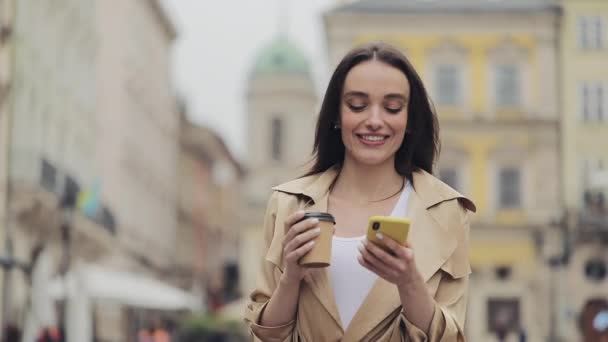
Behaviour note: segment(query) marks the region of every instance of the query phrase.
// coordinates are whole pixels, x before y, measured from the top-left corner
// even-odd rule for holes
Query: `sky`
[[[237,159],[243,160],[247,152],[245,144],[246,107],[245,98],[248,74],[262,48],[273,41],[282,30],[286,31],[289,39],[298,46],[309,59],[318,93],[320,94],[329,75],[321,13],[335,5],[336,0],[224,0],[220,1],[202,0],[164,0],[164,4],[179,33],[173,47],[172,76],[177,93],[187,104],[189,117],[195,122],[208,126],[222,136]]]

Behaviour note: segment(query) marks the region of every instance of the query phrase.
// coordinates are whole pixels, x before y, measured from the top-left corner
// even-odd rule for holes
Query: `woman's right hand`
[[[311,250],[314,246],[314,239],[320,235],[319,220],[316,218],[303,219],[305,211],[298,211],[288,217],[285,221],[285,235],[283,241],[283,258],[285,261],[285,267],[281,280],[288,284],[298,284],[304,278],[307,273],[307,269],[299,265],[299,259]]]

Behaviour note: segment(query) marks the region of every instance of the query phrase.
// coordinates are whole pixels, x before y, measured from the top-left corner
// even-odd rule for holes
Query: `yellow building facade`
[[[349,49],[362,43],[379,40],[393,44],[402,49],[420,74],[437,110],[441,129],[442,152],[434,172],[447,183],[472,199],[478,206],[478,213],[474,215],[471,233],[471,259],[473,271],[469,301],[466,334],[470,341],[495,341],[502,332],[512,339],[524,333],[530,341],[546,340],[557,321],[551,316],[554,290],[546,280],[551,274],[545,260],[541,240],[560,211],[558,80],[557,40],[558,8],[550,1],[511,2],[477,1],[422,2],[418,1],[367,1],[363,0],[336,7],[324,16],[330,65],[334,67]]]
[[[563,113],[562,126],[564,143],[562,147],[563,159],[563,169],[564,197],[567,207],[571,209],[580,209],[583,202],[585,190],[595,185],[592,178],[594,173],[608,170],[608,104],[608,2],[591,0],[563,0],[562,5],[563,10],[562,39],[560,54],[563,64],[563,70],[561,86]]]
[[[591,307],[600,304],[608,314],[608,212],[605,202],[608,191],[608,2],[592,0],[561,0],[562,16],[560,31],[560,48],[559,55],[562,63],[560,88],[562,113],[561,122],[562,140],[561,151],[562,155],[561,174],[564,192],[563,202],[569,216],[567,257],[560,273],[561,293],[560,309],[557,316],[560,335],[567,341],[577,340],[581,336],[586,341],[598,341],[601,334],[593,323],[597,316],[597,311]],[[602,195],[605,203],[598,201]],[[608,328],[602,333],[608,336]]]

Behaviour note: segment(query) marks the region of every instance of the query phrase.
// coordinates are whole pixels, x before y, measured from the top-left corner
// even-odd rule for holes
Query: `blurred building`
[[[362,0],[336,7],[324,15],[330,64],[334,67],[353,46],[369,41],[383,40],[402,49],[421,75],[436,107],[441,127],[442,151],[436,170],[441,179],[475,201],[479,210],[473,217],[471,232],[471,249],[472,275],[466,329],[466,336],[472,341],[495,341],[499,335],[510,334],[513,338],[523,330],[529,339],[535,341],[545,340],[550,335],[552,310],[551,285],[546,279],[550,274],[539,241],[559,213],[560,203],[559,152],[558,69],[557,51],[559,10],[553,2],[542,0],[517,1],[467,0],[435,1],[393,0],[380,1]]]
[[[247,96],[247,142],[248,150],[246,163],[248,174],[246,180],[246,226],[244,226],[241,251],[243,275],[242,291],[247,294],[253,288],[262,256],[260,246],[263,246],[262,227],[266,204],[271,192],[272,187],[288,180],[303,175],[306,169],[306,164],[311,158],[313,143],[317,101],[309,63],[306,57],[294,43],[285,36],[281,36],[261,49],[250,73]]]
[[[11,57],[12,51],[11,47],[12,39],[12,27],[13,5],[12,1],[6,0],[0,0],[0,246],[4,247],[4,237],[6,229],[6,219],[5,215],[6,207],[6,198],[8,190],[8,155],[9,125],[7,113],[9,105],[7,100],[11,85]],[[0,276],[0,294],[3,290],[4,271]],[[0,252],[0,257],[5,257],[4,248]],[[0,310],[0,321],[4,313]]]
[[[176,267],[173,269],[183,288],[193,288],[195,293],[205,294],[208,309],[213,310],[240,296],[239,279],[240,270],[238,265],[240,229],[243,217],[242,212],[242,180],[245,172],[228,149],[221,137],[206,127],[189,122],[184,113],[181,120],[181,149],[179,167],[180,198],[179,203],[179,221],[176,245]]]
[[[69,341],[89,341],[94,337],[108,341],[131,340],[148,312],[169,312],[196,307],[197,300],[180,289],[160,280],[171,275],[176,247],[179,145],[179,117],[169,80],[169,49],[176,32],[156,0],[120,2],[70,0],[57,3],[22,0],[15,2],[13,86],[10,95],[10,193],[7,236],[14,245],[13,257],[28,263],[31,269],[38,269],[40,264],[47,265],[42,277],[14,270],[10,274],[10,285],[2,300],[9,313],[5,320],[20,322],[26,327],[25,336],[33,336],[41,326],[56,325],[65,327]]]
[[[598,329],[593,327],[593,322],[601,311],[589,312],[595,303],[608,300],[608,207],[606,203],[608,192],[608,108],[608,2],[588,0],[562,0],[561,4],[562,12],[562,23],[560,27],[560,56],[562,67],[560,86],[562,113],[561,128],[563,136],[561,174],[564,192],[564,202],[567,212],[563,223],[568,234],[563,237],[564,247],[563,256],[555,266],[559,271],[561,280],[558,322],[560,336],[569,341],[579,338],[578,330],[582,330],[586,342],[600,340]],[[604,327],[604,335],[608,337],[608,327]],[[604,315],[608,316],[608,308],[603,308]]]

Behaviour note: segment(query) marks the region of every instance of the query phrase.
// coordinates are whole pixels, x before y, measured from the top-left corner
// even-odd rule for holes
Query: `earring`
[[[334,124],[333,129],[335,130],[339,130],[341,127],[339,123],[335,123],[337,124]]]

